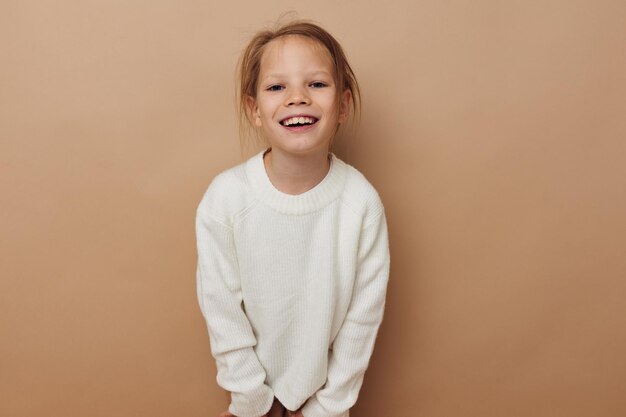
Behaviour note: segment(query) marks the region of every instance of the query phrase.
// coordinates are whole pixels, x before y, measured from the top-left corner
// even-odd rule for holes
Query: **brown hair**
[[[239,64],[239,72],[238,99],[240,123],[240,135],[242,139],[246,137],[252,127],[252,122],[248,113],[246,101],[248,96],[256,98],[261,61],[266,45],[278,38],[290,35],[299,35],[315,41],[327,51],[333,63],[333,77],[337,87],[336,102],[338,108],[343,92],[349,90],[352,96],[351,105],[355,114],[359,115],[361,98],[360,91],[356,77],[338,41],[329,33],[318,25],[306,20],[295,20],[273,29],[265,29],[255,34],[248,44],[241,56]]]

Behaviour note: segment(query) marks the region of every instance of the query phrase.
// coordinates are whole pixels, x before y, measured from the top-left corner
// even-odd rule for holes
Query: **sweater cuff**
[[[269,386],[264,384],[252,392],[247,392],[243,393],[235,392],[231,392],[231,403],[228,411],[238,417],[260,417],[269,412],[274,400],[274,394],[272,390]]]
[[[321,405],[317,399],[313,395],[306,403],[302,408],[302,413],[304,417],[349,417],[349,410],[339,413],[334,413],[329,411]]]

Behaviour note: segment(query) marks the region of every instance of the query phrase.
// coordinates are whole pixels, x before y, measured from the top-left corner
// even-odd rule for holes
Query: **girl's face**
[[[333,77],[333,67],[331,59],[325,48],[309,38],[296,35],[288,35],[276,39],[267,44],[261,60],[256,97],[248,97],[247,102],[255,124],[263,133],[273,150],[299,156],[313,154],[318,152],[326,154],[339,123],[344,122],[347,118],[351,96],[349,91],[343,92],[338,110],[336,96],[338,92]]]

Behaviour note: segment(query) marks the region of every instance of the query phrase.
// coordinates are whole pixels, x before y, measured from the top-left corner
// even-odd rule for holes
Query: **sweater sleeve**
[[[211,351],[216,361],[217,369],[217,381],[220,386],[231,393],[230,412],[239,417],[259,417],[268,412],[271,407],[274,396],[272,389],[265,383],[266,373],[253,348],[256,344],[256,339],[249,321],[243,309],[241,289],[232,228],[205,212],[199,207],[196,219],[196,230],[198,254],[197,277],[197,292],[199,304],[206,321],[210,339]]]
[[[382,320],[389,272],[389,254],[387,229],[384,212],[380,212],[376,219],[363,229],[358,250],[358,263],[351,302],[345,319],[334,341],[330,352],[326,384],[307,401],[302,410],[304,417],[346,417],[349,410],[356,402],[373,349],[379,326]]]

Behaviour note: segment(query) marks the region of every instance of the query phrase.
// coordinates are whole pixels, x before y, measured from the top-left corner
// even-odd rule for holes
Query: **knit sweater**
[[[331,165],[326,177],[312,189],[299,195],[281,193],[271,184],[264,167],[262,152],[247,161],[218,175],[211,183],[198,207],[196,222],[198,253],[197,286],[199,303],[208,327],[211,351],[217,363],[217,383],[232,394],[229,411],[239,417],[258,417],[268,412],[275,396],[289,411],[301,408],[304,417],[347,417],[358,396],[383,314],[389,269],[389,256],[386,223],[382,204],[375,190],[358,171],[331,154]]]

